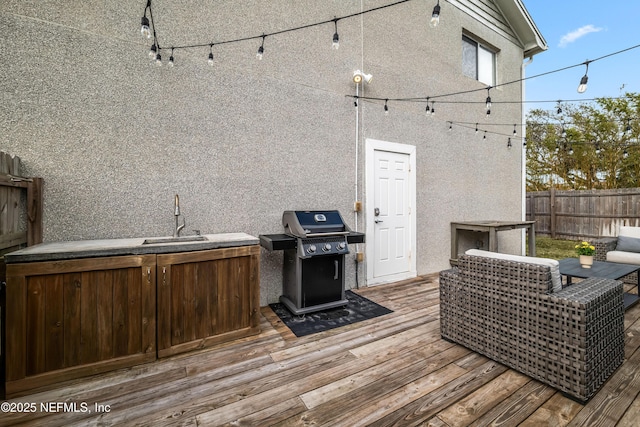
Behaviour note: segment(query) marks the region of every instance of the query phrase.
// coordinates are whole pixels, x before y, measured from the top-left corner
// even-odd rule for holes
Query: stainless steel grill
[[[281,219],[286,235],[260,235],[261,245],[270,250],[284,250],[283,269],[283,294],[279,299],[293,314],[300,315],[346,305],[348,301],[345,297],[345,255],[349,253],[348,243],[364,243],[364,234],[352,232],[336,209],[325,211],[285,211]]]

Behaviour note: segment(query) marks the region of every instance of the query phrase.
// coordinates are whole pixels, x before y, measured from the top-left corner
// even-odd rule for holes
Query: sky
[[[593,60],[640,44],[640,1],[636,0],[522,0],[548,45],[548,50],[534,56],[533,62],[526,67],[526,78]],[[584,65],[548,75],[526,80],[525,98],[525,110],[540,108],[547,110],[555,110],[557,100],[583,100],[601,97],[617,97],[626,92],[640,93],[640,46],[625,52],[595,61],[589,64],[587,90],[583,94],[577,93],[577,88],[586,70]],[[530,101],[555,101],[548,103],[534,103]]]

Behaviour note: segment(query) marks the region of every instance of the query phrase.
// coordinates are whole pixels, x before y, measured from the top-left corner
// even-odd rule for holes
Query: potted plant
[[[588,241],[583,241],[575,246],[576,251],[579,256],[579,262],[583,268],[591,268],[593,261],[593,256],[595,252],[595,246],[591,245]]]

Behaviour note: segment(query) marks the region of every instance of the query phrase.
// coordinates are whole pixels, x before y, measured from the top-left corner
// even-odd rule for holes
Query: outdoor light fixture
[[[262,37],[262,41],[261,45],[258,49],[256,56],[258,60],[262,60],[263,59],[264,47],[264,41],[266,36],[264,34]]]
[[[389,114],[388,103],[388,99],[385,100],[384,109],[384,114],[387,115]]]
[[[578,93],[584,93],[587,89],[588,75],[587,77],[588,69],[588,68],[590,61],[586,61],[585,63],[586,67],[585,75],[581,78],[580,83],[577,89]]]
[[[335,28],[335,32],[333,36],[332,47],[334,49],[339,49],[339,37],[337,27],[337,23],[338,19],[336,18],[334,18],[333,23],[334,21]]]
[[[367,83],[371,82],[373,76],[371,74],[367,74],[363,72],[360,70],[355,70],[353,76],[353,82],[357,84],[361,83],[363,80]]]
[[[213,44],[211,44],[210,47],[210,52],[208,56],[208,64],[211,66],[215,65],[214,64],[214,57],[212,51]]]
[[[440,15],[440,9],[439,0],[438,1],[436,5],[433,10],[432,15],[430,22],[430,26],[433,28],[437,27],[439,23]]]

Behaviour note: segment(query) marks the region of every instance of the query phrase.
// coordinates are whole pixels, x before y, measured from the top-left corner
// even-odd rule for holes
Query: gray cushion
[[[622,251],[627,252],[640,253],[640,238],[637,238],[625,236],[618,236],[617,244],[616,247],[616,251]]]

